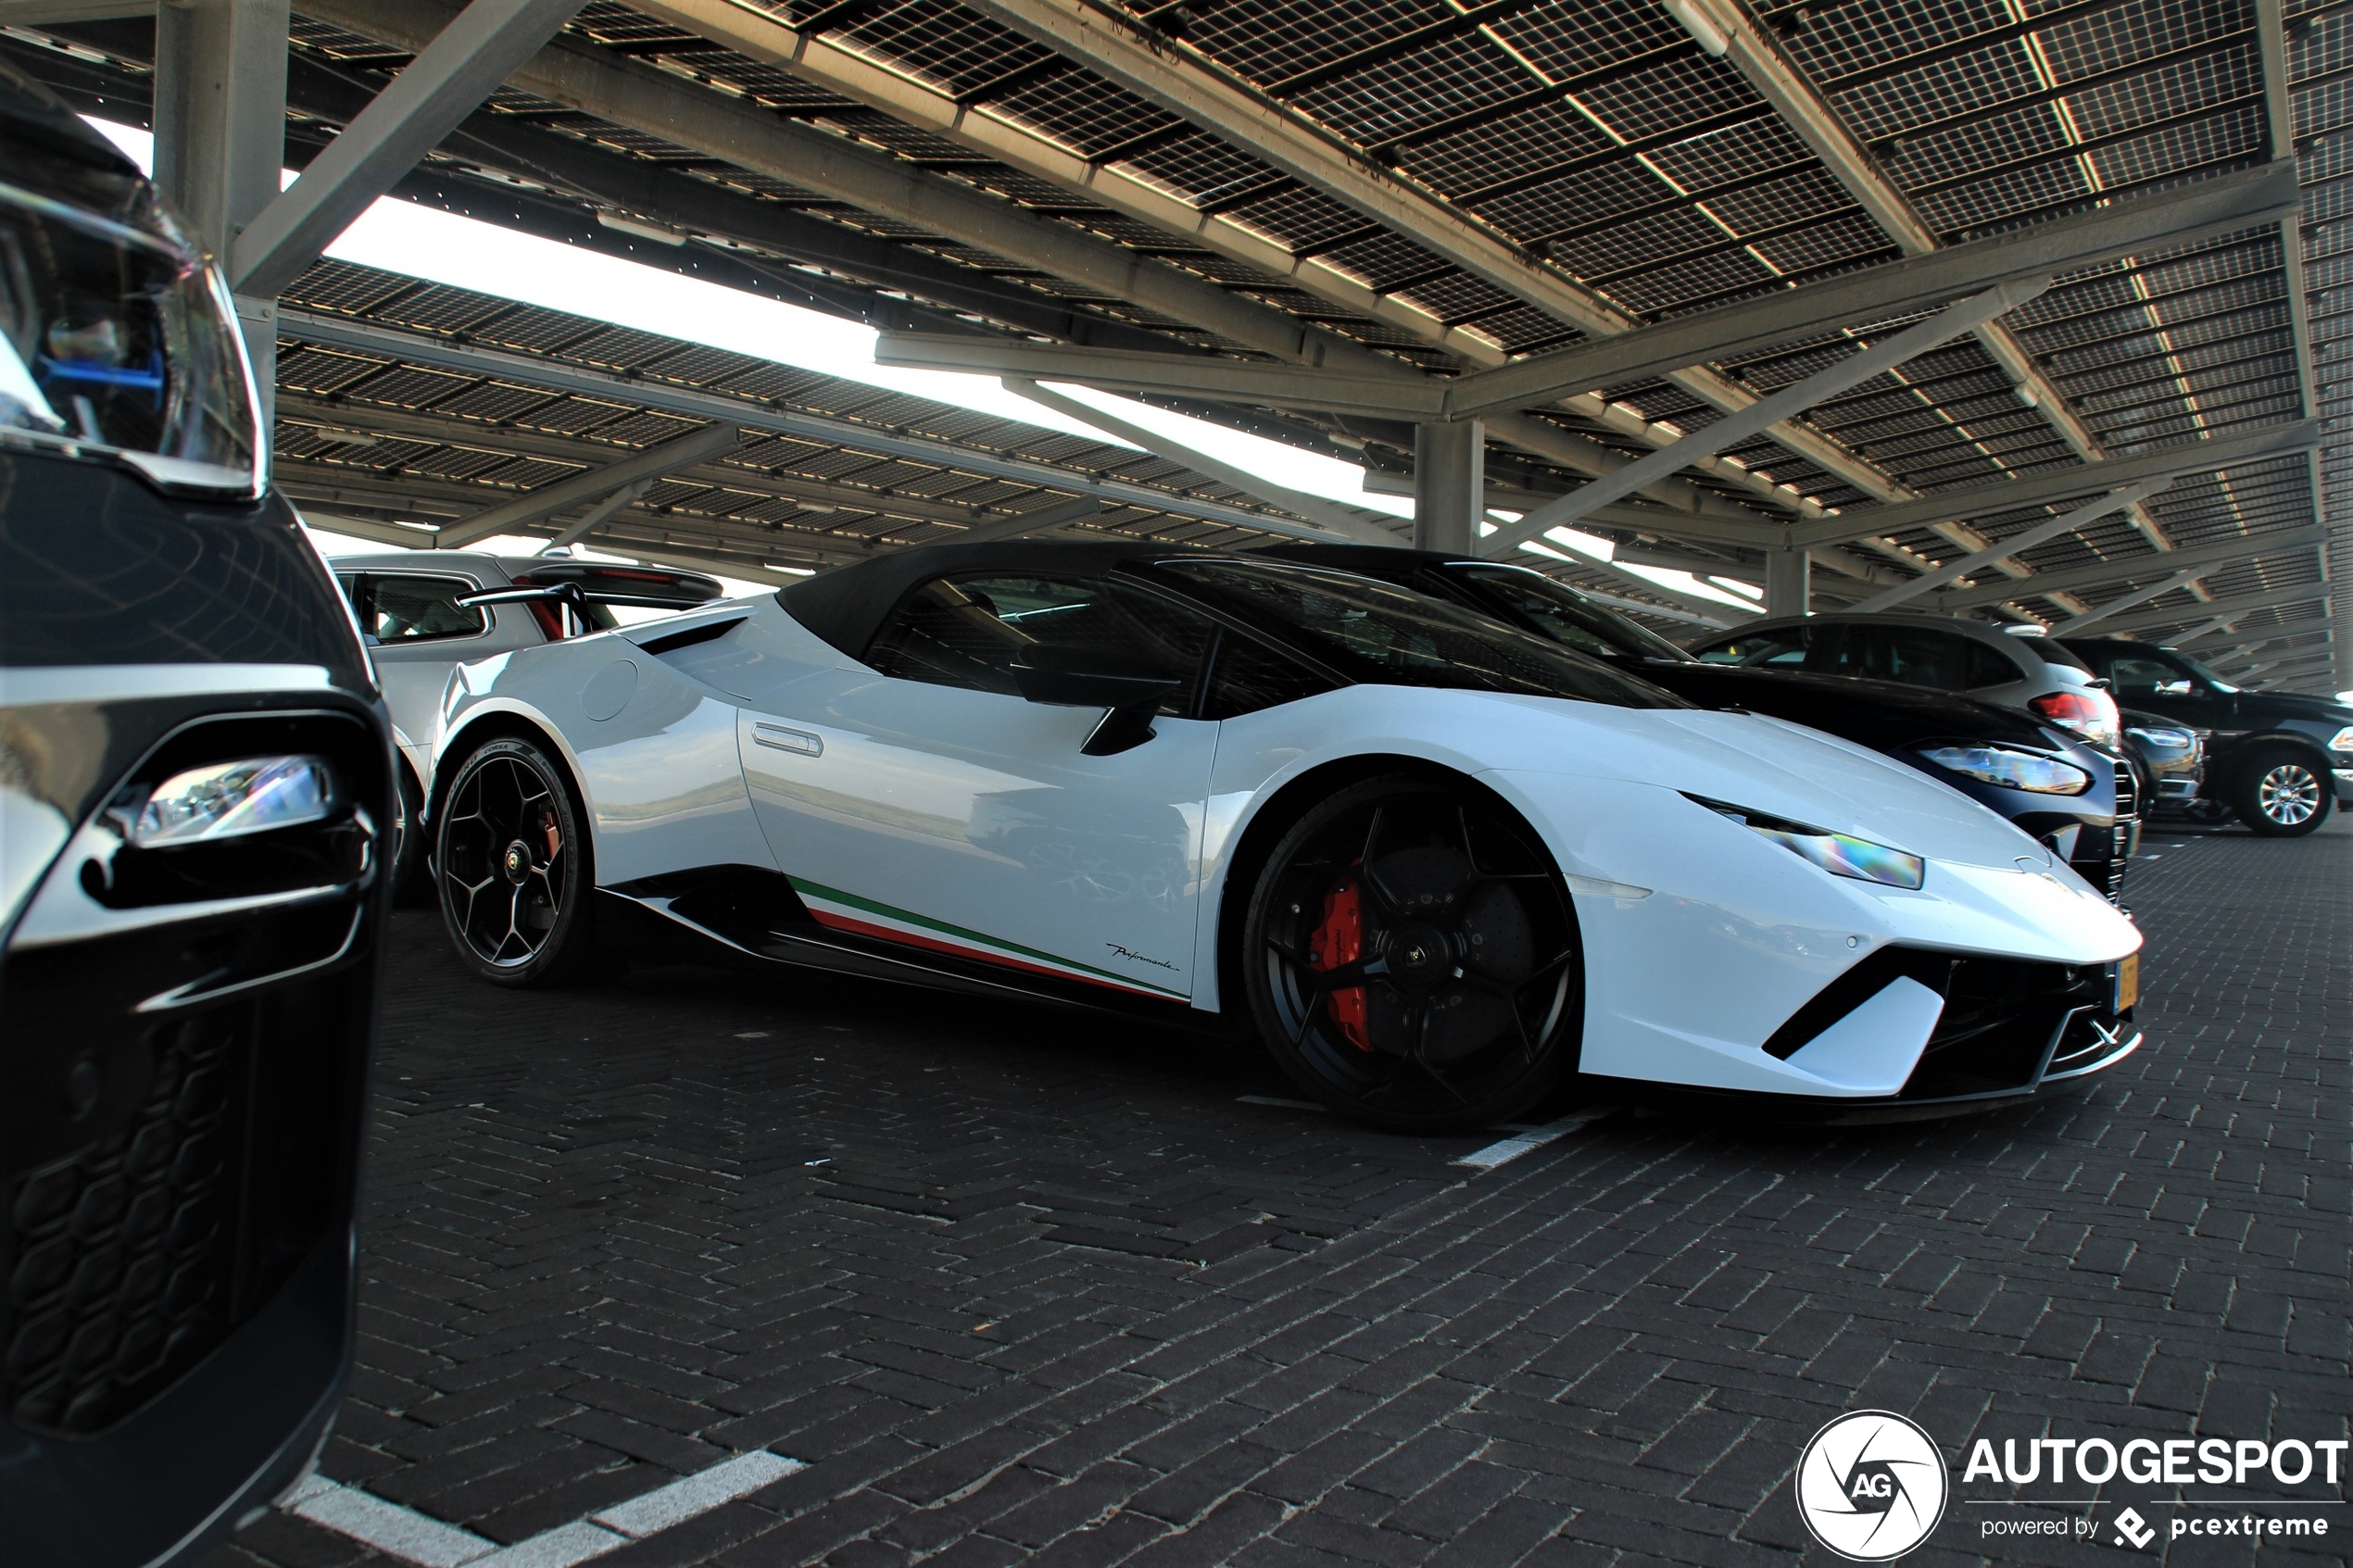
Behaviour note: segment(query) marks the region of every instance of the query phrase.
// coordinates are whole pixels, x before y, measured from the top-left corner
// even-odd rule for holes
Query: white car
[[[421,841],[405,828],[421,807],[437,727],[440,696],[454,665],[615,626],[614,603],[681,609],[709,602],[724,592],[716,579],[670,569],[545,558],[510,558],[474,551],[393,550],[333,557],[329,563],[353,609],[393,721],[400,760],[402,826],[396,854],[396,881],[409,884],[419,871]]]
[[[2097,892],[2003,819],[1913,770],[1807,729],[1743,713],[1705,711],[1561,646],[1408,589],[1301,564],[1144,546],[1014,542],[909,550],[830,571],[780,592],[459,667],[444,699],[430,802],[439,898],[457,952],[488,979],[522,985],[582,976],[660,928],[773,961],[1127,1010],[1172,1022],[1247,1020],[1302,1087],[1352,1116],[1403,1131],[1489,1125],[1529,1108],[1571,1073],[1764,1096],[1816,1112],[1894,1114],[2025,1098],[2103,1069],[2131,1052],[2139,932]]]

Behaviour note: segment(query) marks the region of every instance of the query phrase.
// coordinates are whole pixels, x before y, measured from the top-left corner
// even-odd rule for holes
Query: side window
[[[1957,688],[1962,637],[1929,627],[1917,628],[1879,625],[1849,625],[1835,666],[1835,673],[1941,689]]]
[[[936,580],[913,590],[884,623],[863,662],[888,676],[1018,696],[1013,668],[1026,648],[1041,644],[1110,648],[1130,661],[1141,656],[1188,683],[1163,706],[1163,712],[1179,716],[1192,711],[1193,685],[1216,629],[1212,621],[1185,607],[1123,584],[1100,581],[1015,575],[974,574]]]
[[[1711,663],[1794,669],[1803,668],[1816,630],[1808,624],[1732,635],[1693,650],[1700,660]]]
[[[1328,681],[1299,663],[1244,636],[1228,632],[1222,636],[1214,660],[1203,717],[1219,721],[1312,696],[1331,688]]]
[[[1971,690],[2009,684],[2022,678],[2020,670],[2006,655],[1973,640],[1966,640],[1965,645],[1965,685]]]
[[[2149,698],[2189,695],[2195,688],[2186,677],[2169,664],[2150,659],[2119,656],[2108,660],[2111,687],[2116,696]]]
[[[488,629],[489,618],[485,607],[458,604],[459,597],[476,590],[472,584],[458,578],[368,575],[361,580],[359,609],[362,629],[381,644],[389,645],[479,634]]]

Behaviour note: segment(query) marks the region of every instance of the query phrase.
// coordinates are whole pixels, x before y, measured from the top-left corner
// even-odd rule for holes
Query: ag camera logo
[[[1807,1444],[1796,1471],[1795,1492],[1800,1516],[1814,1537],[1837,1556],[1855,1562],[1878,1562],[1899,1558],[1922,1543],[1939,1524],[1948,1500],[1948,1472],[1939,1449],[1921,1427],[1903,1416],[1882,1411],[1862,1411],[1842,1416],[1826,1424]]]

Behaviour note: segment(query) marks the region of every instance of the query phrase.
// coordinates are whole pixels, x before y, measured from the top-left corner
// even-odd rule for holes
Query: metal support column
[[[1467,420],[1419,423],[1416,428],[1415,512],[1414,543],[1419,548],[1468,553],[1476,541],[1485,501],[1484,458],[1485,431],[1482,421]]]
[[[1806,551],[1794,549],[1776,549],[1766,552],[1765,612],[1773,616],[1809,614],[1809,558]]]
[[[289,22],[289,0],[179,0],[156,7],[155,177],[201,242],[225,265],[239,233],[277,196],[283,160]],[[276,299],[238,297],[237,305],[262,404],[265,430],[274,406]]]

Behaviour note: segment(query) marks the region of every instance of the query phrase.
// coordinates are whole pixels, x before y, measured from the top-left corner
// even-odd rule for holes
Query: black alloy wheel
[[[2233,785],[2232,804],[2244,823],[2260,836],[2301,836],[2321,827],[2334,804],[2332,777],[2323,770],[2317,769],[2298,751],[2289,746],[2274,746],[2258,749],[2240,770]]]
[[[1467,782],[1405,774],[1378,777],[1345,789],[1311,809],[1277,844],[1259,879],[1244,922],[1244,969],[1254,1021],[1277,1060],[1302,1088],[1348,1116],[1393,1131],[1428,1133],[1491,1126],[1534,1105],[1576,1069],[1582,1023],[1583,957],[1567,889],[1534,834],[1501,800]]]
[[[594,960],[587,840],[562,768],[535,744],[512,738],[491,741],[467,758],[447,793],[437,827],[434,864],[446,927],[460,957],[484,977],[499,984],[520,986],[562,984],[581,978]]]

